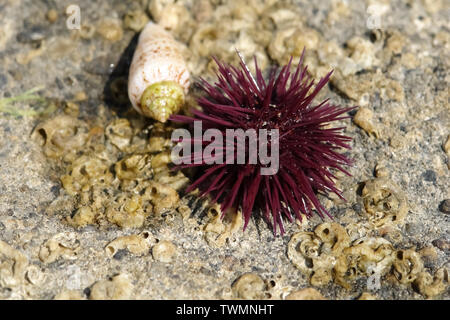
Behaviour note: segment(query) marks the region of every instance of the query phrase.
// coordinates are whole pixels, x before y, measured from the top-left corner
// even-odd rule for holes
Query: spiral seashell
[[[130,100],[133,106],[140,114],[152,118],[161,122],[166,122],[171,115],[179,111],[185,100],[185,94],[188,92],[190,75],[177,43],[171,34],[155,23],[149,22],[142,31],[130,67],[128,83],[128,92]]]

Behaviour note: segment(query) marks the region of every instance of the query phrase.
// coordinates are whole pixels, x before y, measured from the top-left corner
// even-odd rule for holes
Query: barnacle
[[[113,181],[113,176],[109,169],[109,163],[99,158],[84,155],[72,161],[74,162],[67,168],[69,173],[61,177],[61,181],[65,190],[71,195],[75,195],[80,192],[88,191],[93,186],[109,185]]]
[[[15,287],[22,283],[24,279],[27,269],[29,262],[25,255],[21,252],[15,249],[5,242],[0,239],[0,288],[10,288]]]
[[[122,22],[120,20],[113,18],[104,18],[98,23],[96,31],[105,39],[109,41],[114,42],[121,40],[123,36]]]
[[[83,21],[78,32],[81,38],[86,39],[90,39],[95,35],[96,29],[93,25],[84,21]]]
[[[373,134],[376,138],[380,138],[380,129],[378,128],[379,124],[378,124],[372,119],[373,117],[373,113],[370,109],[363,107],[361,107],[357,112],[354,117],[353,120],[356,124],[369,134]]]
[[[288,244],[288,249],[287,254],[292,263],[305,274],[309,274],[313,272],[312,268],[313,264],[312,259],[318,257],[320,253],[321,241],[314,233],[310,232],[299,232],[292,236]]]
[[[372,294],[367,292],[363,292],[358,299],[359,300],[378,300],[378,298]]]
[[[143,197],[137,195],[133,195],[129,196],[125,194],[122,194],[117,197],[106,207],[105,214],[109,222],[116,224],[121,227],[125,228],[129,228],[140,227],[142,226],[147,216],[152,212],[152,208],[151,204],[147,201],[143,201]]]
[[[161,262],[166,263],[168,263],[172,261],[172,259],[176,252],[176,246],[171,242],[166,240],[162,240],[155,244],[152,249],[152,254],[154,259]]]
[[[75,152],[81,148],[85,144],[88,134],[87,126],[81,121],[67,115],[59,115],[38,125],[32,133],[32,137],[40,140],[44,152],[47,157],[58,158],[70,152]]]
[[[151,178],[152,174],[151,167],[151,156],[147,154],[132,154],[125,157],[116,163],[114,167],[116,176],[118,178],[121,180],[121,186],[123,190],[130,190],[136,187],[136,184],[140,181],[145,180]]]
[[[301,28],[294,25],[289,25],[289,27],[278,30],[269,45],[268,51],[272,59],[276,60],[281,65],[287,64],[292,56],[294,61],[297,61],[301,57],[303,49],[306,48],[313,50],[317,49],[319,42],[319,35],[317,31],[307,28]]]
[[[174,3],[176,1],[172,0],[150,0],[148,5],[148,9],[153,19],[157,22],[160,20],[165,11],[166,7]]]
[[[27,269],[25,276],[26,280],[33,285],[40,285],[45,282],[46,277],[45,273],[43,273],[40,269],[40,268],[35,265],[31,264]]]
[[[128,147],[131,141],[133,134],[133,130],[128,120],[123,118],[119,118],[111,122],[106,128],[105,133],[108,140],[120,150],[125,152],[126,147]]]
[[[80,291],[76,290],[63,290],[63,291],[56,295],[53,299],[56,300],[85,300],[85,298]]]
[[[429,273],[425,271],[419,273],[414,281],[414,284],[417,288],[419,292],[429,298],[432,298],[436,296],[441,294],[448,288],[449,280],[448,270],[445,268],[441,268],[436,271],[434,277]]]
[[[210,221],[204,226],[205,236],[206,239],[209,244],[214,246],[219,247],[223,246],[228,239],[237,231],[242,227],[243,220],[241,211],[235,212],[227,212],[224,219],[222,219],[223,215],[219,204],[215,203],[216,204],[211,205],[207,212],[208,217]]]
[[[396,278],[400,283],[405,284],[412,283],[418,276],[422,272],[423,268],[423,263],[421,259],[420,254],[412,249],[406,250],[398,250],[395,254],[395,258],[393,262],[393,272]]]
[[[333,254],[335,256],[339,256],[343,249],[347,248],[350,244],[350,240],[345,228],[340,225],[336,223],[321,223],[314,231],[315,234],[324,244],[321,249],[321,251]]]
[[[149,139],[148,146],[148,152],[161,152],[166,149],[171,147],[173,144],[171,140],[171,134],[173,130],[173,127],[171,127],[166,124],[159,123],[155,123],[151,131],[151,135]]]
[[[149,19],[145,13],[144,11],[140,10],[129,11],[125,16],[124,21],[125,26],[130,29],[137,32],[141,31],[145,26],[148,23]]]
[[[171,157],[171,153],[168,151],[164,151],[166,152],[161,152],[157,154],[152,158],[151,163],[152,168],[154,171],[156,173],[160,171],[164,171],[168,168],[168,164],[170,164],[172,160]]]
[[[373,65],[377,65],[379,62],[375,56],[374,46],[371,42],[360,37],[352,37],[347,43],[347,47],[350,52],[350,59],[355,63],[357,67],[357,71],[364,69],[370,69]]]
[[[110,242],[106,247],[105,250],[108,255],[112,257],[120,250],[126,249],[130,252],[137,255],[142,255],[148,252],[150,248],[155,242],[155,240],[151,233],[147,231],[144,231],[137,235],[132,235],[119,237]]]
[[[179,196],[175,189],[171,188],[171,187],[154,181],[150,181],[148,186],[143,193],[142,198],[146,200],[149,200],[154,207],[154,213],[158,215],[164,212],[169,210],[174,209],[179,200]]]
[[[392,264],[394,250],[391,244],[386,240],[382,238],[365,238],[357,240],[349,247],[343,250],[342,254],[338,258],[334,267],[334,273],[336,282],[349,289],[349,282],[359,276],[369,276],[373,274],[377,274],[381,276],[385,274],[389,271]]]
[[[184,189],[188,184],[189,183],[189,179],[180,171],[179,171],[175,173],[171,171],[169,169],[167,170],[157,172],[154,177],[154,181],[172,188],[177,191]]]
[[[71,217],[67,217],[67,220],[69,224],[75,227],[84,227],[88,225],[93,224],[95,223],[97,214],[96,213],[91,207],[87,206],[81,206],[76,210],[75,214]]]
[[[168,5],[167,5],[157,18],[156,17],[155,21],[166,30],[173,32],[179,39],[183,41],[187,41],[190,37],[194,28],[192,28],[194,22],[190,13],[185,6],[179,3],[173,3]],[[152,13],[153,16],[153,10]]]
[[[51,263],[55,261],[60,258],[73,260],[77,258],[78,253],[80,249],[80,242],[76,237],[75,233],[59,233],[54,236],[46,241],[41,247],[39,253],[39,259],[43,262],[47,264]]]
[[[407,213],[407,204],[405,195],[396,184],[387,177],[381,177],[367,181],[362,191],[363,203],[368,216],[369,221],[376,227],[379,227],[389,223],[399,223],[404,219]]]
[[[211,50],[215,47],[213,46],[215,42],[219,37],[218,34],[219,31],[215,28],[213,24],[205,24],[201,26],[197,30],[193,35],[190,42],[190,46],[194,51],[197,55],[205,57],[211,55]]]
[[[133,285],[129,278],[126,274],[119,274],[107,280],[97,281],[92,287],[90,291],[89,299],[94,300],[125,300],[130,299],[131,295],[133,291]]]
[[[331,282],[333,278],[332,275],[332,269],[330,265],[332,265],[330,263],[326,263],[327,266],[323,267],[315,268],[314,272],[311,276],[310,281],[311,284],[315,286],[324,286]]]
[[[319,286],[324,285],[331,281],[333,276],[332,270],[337,258],[341,255],[342,251],[349,246],[350,242],[349,237],[345,229],[337,223],[322,223],[315,228],[314,233],[310,232],[300,232],[295,234],[289,242],[287,254],[293,264],[305,274],[311,276],[310,280],[313,285]]]
[[[266,285],[262,279],[256,274],[248,273],[243,275],[232,284],[232,290],[236,298],[245,299],[247,300],[262,299],[264,295],[264,290],[266,289]]]
[[[282,6],[281,8],[273,7],[266,8],[264,15],[269,18],[274,24],[277,29],[282,29],[288,25],[292,25],[301,26],[301,21],[299,18],[299,13],[296,7],[292,6],[286,7],[288,6]]]

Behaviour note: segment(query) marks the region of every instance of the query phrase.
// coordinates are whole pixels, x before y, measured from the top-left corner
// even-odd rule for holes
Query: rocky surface
[[[181,1],[177,7],[163,7],[164,1],[75,1],[4,0],[0,4],[0,135],[0,299],[155,299],[286,298],[303,297],[309,291],[317,298],[338,299],[355,299],[361,296],[382,299],[448,299],[448,266],[450,237],[448,207],[450,197],[449,152],[450,120],[448,87],[449,79],[449,7],[445,1],[412,0],[318,1],[250,1],[248,7],[220,1]],[[182,198],[180,206],[154,219],[150,218],[137,228],[121,228],[111,223],[78,225],[68,222],[69,208],[77,209],[74,199],[63,186],[61,179],[69,165],[57,156],[50,159],[32,133],[37,126],[61,113],[80,120],[85,127],[105,127],[117,119],[134,119],[125,91],[129,60],[135,45],[136,34],[150,18],[167,27],[184,46],[193,76],[209,76],[209,55],[223,52],[220,58],[233,63],[232,52],[237,45],[248,60],[254,54],[268,66],[285,63],[286,57],[298,55],[299,48],[308,47],[307,62],[316,78],[333,67],[335,71],[331,84],[323,95],[344,106],[358,105],[360,109],[350,114],[354,120],[341,121],[353,140],[351,177],[341,177],[339,184],[347,200],[320,198],[347,233],[348,241],[355,241],[365,236],[384,238],[398,255],[378,285],[369,285],[370,274],[363,272],[346,288],[331,278],[324,282],[314,281],[294,264],[287,253],[291,237],[298,232],[315,230],[322,221],[316,216],[306,223],[288,225],[285,236],[274,237],[263,221],[253,219],[245,233],[241,232],[239,216],[223,223],[196,198]],[[74,15],[65,13],[70,4],[80,7],[80,29],[70,30]],[[220,35],[218,22],[224,14],[240,31],[226,29]],[[337,262],[346,249],[326,254],[337,271],[345,263]],[[400,264],[404,254],[409,254],[420,268],[416,276],[414,266]],[[259,15],[264,26],[256,32],[248,21]],[[40,86],[39,98],[23,96],[24,92]],[[416,278],[409,282],[398,277],[405,269]],[[289,8],[296,8],[301,14],[289,15]],[[296,292],[316,284],[316,290]],[[427,278],[426,272],[435,276],[435,283]],[[9,98],[22,96],[16,103]]]

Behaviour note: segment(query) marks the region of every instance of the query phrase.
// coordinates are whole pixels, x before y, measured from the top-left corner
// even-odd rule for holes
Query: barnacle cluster
[[[343,227],[336,223],[324,223],[316,227],[315,232],[301,232],[294,234],[289,242],[287,252],[288,256],[293,264],[306,275],[310,276],[310,281],[312,285],[319,286],[325,285],[331,281],[333,276],[332,269],[338,259],[341,255],[344,248],[348,247],[350,243],[349,236]]]
[[[179,199],[177,191],[184,187],[188,180],[181,171],[175,174],[170,171],[170,132],[174,129],[168,126],[153,125],[139,118],[129,119],[114,117],[108,121],[104,119],[97,119],[100,123],[93,124],[68,114],[60,114],[38,125],[31,136],[42,142],[44,152],[48,157],[61,160],[63,174],[60,179],[65,194],[71,197],[74,206],[66,216],[68,223],[76,227],[83,227],[90,224],[104,225],[110,223],[126,228],[142,227],[149,216],[158,216],[177,207]],[[155,135],[150,134],[155,130]]]
[[[444,292],[448,286],[448,270],[444,268],[439,269],[433,276],[425,269],[421,254],[413,249],[397,249],[387,240],[381,237],[364,237],[351,242],[346,229],[337,223],[322,223],[315,228],[314,232],[300,232],[293,235],[288,245],[287,254],[292,263],[304,274],[308,276],[312,285],[317,286],[324,286],[333,281],[347,289],[351,288],[354,281],[364,276],[369,280],[380,281],[381,277],[392,274],[399,284],[412,284],[418,292],[428,297],[433,297]]]
[[[179,192],[190,182],[182,171],[175,172],[170,169],[171,161],[170,151],[172,146],[171,133],[174,128],[166,124],[156,122],[152,123],[142,117],[122,118],[115,116],[107,120],[101,117],[93,123],[84,120],[78,116],[79,112],[73,112],[67,108],[63,112],[37,125],[31,136],[42,145],[44,154],[58,166],[61,174],[59,180],[64,191],[49,207],[48,212],[61,214],[69,225],[78,228],[94,225],[105,227],[112,223],[123,228],[143,228],[151,219],[165,216],[167,221],[170,212],[177,210],[185,221],[193,212],[184,199],[180,201]],[[203,228],[205,239],[212,246],[221,247],[237,231],[241,229],[243,221],[241,213],[225,215],[225,219],[221,219],[222,213],[217,205],[210,204],[206,201],[203,206],[207,213]],[[113,256],[119,251],[125,249],[135,254],[141,254],[154,245],[154,239],[143,237],[150,233],[142,231],[139,235],[130,235],[113,241],[106,248],[107,255]],[[42,246],[40,257],[43,262],[50,263],[62,257],[68,259],[74,259],[79,249],[75,244],[69,244],[61,234],[57,239],[50,239]],[[170,261],[172,254],[166,254],[164,242],[155,246],[154,250],[155,260]],[[101,105],[99,109],[105,111]]]
[[[183,54],[192,75],[206,77],[214,75],[215,65],[210,57],[215,56],[221,61],[236,65],[239,61],[234,49],[238,48],[245,60],[250,61],[256,56],[260,68],[264,70],[273,60],[279,65],[285,65],[292,56],[294,67],[298,60],[304,47],[308,49],[305,56],[305,63],[308,67],[308,71],[316,78],[324,77],[332,67],[335,73],[331,80],[334,86],[349,98],[357,101],[362,106],[367,106],[369,102],[368,97],[372,92],[379,92],[382,98],[401,102],[404,98],[403,87],[396,81],[378,70],[395,55],[407,56],[405,39],[398,33],[392,30],[382,31],[374,29],[372,38],[357,36],[348,39],[344,45],[333,40],[329,41],[317,30],[309,26],[301,9],[290,1],[262,0],[241,1],[233,0],[222,2],[206,0],[191,1],[151,0],[148,10],[153,20],[170,32],[181,42],[186,44]],[[334,3],[329,14],[328,22],[332,24],[349,14],[348,6],[343,2]],[[254,66],[249,64],[250,71],[254,74]]]
[[[0,240],[0,286],[3,290],[0,291],[0,299],[19,299],[25,296],[31,296],[39,285],[43,283],[46,277],[38,265],[31,263],[25,254],[2,240]]]

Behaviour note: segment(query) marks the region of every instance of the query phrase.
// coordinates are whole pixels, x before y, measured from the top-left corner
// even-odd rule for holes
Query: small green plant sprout
[[[34,117],[49,114],[56,110],[56,105],[45,98],[36,93],[40,91],[44,88],[42,87],[36,87],[16,96],[10,97],[0,98],[0,114],[8,115],[16,118],[21,117]],[[18,107],[17,104],[20,103],[24,103],[25,102],[33,102],[37,105],[33,108],[27,105],[27,108]]]

